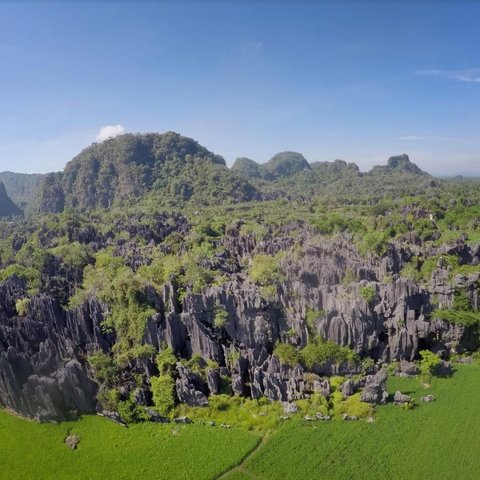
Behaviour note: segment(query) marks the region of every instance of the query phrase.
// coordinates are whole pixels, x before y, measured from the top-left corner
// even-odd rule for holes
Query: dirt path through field
[[[213,480],[221,480],[227,478],[230,473],[236,472],[240,472],[250,479],[255,480],[261,480],[259,477],[245,470],[244,467],[247,461],[261,449],[267,442],[271,435],[267,435],[269,434],[263,436],[256,446],[245,455],[238,464],[223,473],[219,476]]]

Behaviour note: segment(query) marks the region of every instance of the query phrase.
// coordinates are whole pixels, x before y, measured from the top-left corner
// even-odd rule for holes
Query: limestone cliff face
[[[342,235],[331,239],[316,236],[310,227],[296,225],[295,237],[289,229],[269,240],[257,241],[253,235],[242,235],[234,227],[222,240],[229,262],[228,281],[221,286],[208,287],[199,294],[188,293],[181,298],[175,286],[167,283],[160,294],[152,292],[157,312],[146,324],[144,341],[158,349],[168,343],[179,357],[188,358],[196,354],[219,363],[219,369],[209,371],[207,378],[201,378],[178,363],[176,381],[178,399],[191,404],[204,404],[210,394],[219,392],[221,377],[230,379],[233,393],[258,398],[263,395],[275,400],[290,401],[311,392],[329,388],[322,378],[332,374],[356,373],[349,365],[327,363],[312,372],[315,382],[305,380],[303,366],[287,367],[271,354],[277,341],[288,341],[300,347],[306,345],[311,335],[316,333],[341,345],[351,347],[363,357],[371,357],[379,363],[395,360],[413,360],[421,349],[428,348],[438,352],[471,350],[477,347],[478,336],[474,327],[463,327],[432,318],[434,305],[452,306],[455,287],[460,286],[468,292],[475,307],[478,301],[477,285],[480,273],[452,278],[440,261],[429,283],[421,285],[398,274],[418,246],[394,244],[385,255],[365,258],[358,253],[351,238]],[[95,410],[98,385],[93,381],[85,359],[88,354],[100,350],[108,352],[114,343],[114,335],[102,333],[101,325],[106,307],[92,297],[77,310],[65,311],[57,299],[42,295],[32,299],[22,318],[16,312],[15,301],[25,296],[25,284],[14,277],[0,284],[0,403],[30,417],[45,419],[62,419],[71,412],[90,412]],[[291,252],[280,261],[284,280],[278,284],[273,297],[265,298],[260,288],[251,282],[242,266],[252,256],[259,253],[275,254],[281,251]],[[479,264],[479,251],[460,241],[453,245],[424,253],[430,255],[446,254],[454,252],[470,264]],[[130,368],[143,372],[147,378],[157,373],[153,361],[145,360],[131,363]],[[215,310],[220,304],[229,315],[224,326],[214,327]],[[305,319],[308,311],[319,311],[314,325],[308,329]],[[361,291],[367,285],[376,293],[368,304]],[[298,253],[291,254],[292,245],[298,245]],[[130,263],[142,263],[140,258],[130,258]],[[127,381],[124,389],[131,388]]]

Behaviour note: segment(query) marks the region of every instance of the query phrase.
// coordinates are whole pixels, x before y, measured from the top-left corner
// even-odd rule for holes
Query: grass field
[[[431,389],[425,390],[417,379],[389,378],[389,393],[398,390],[411,394],[419,405],[414,410],[404,410],[390,403],[377,409],[374,423],[340,421],[306,423],[299,419],[291,420],[261,441],[258,435],[234,428],[228,430],[197,425],[183,426],[144,424],[125,429],[102,418],[88,416],[79,421],[57,425],[41,425],[14,417],[0,411],[0,479],[45,480],[50,479],[93,480],[98,479],[153,480],[172,479],[285,480],[362,480],[381,479],[410,480],[432,478],[440,480],[480,478],[480,364],[458,365],[455,375],[448,379],[433,379]],[[62,442],[69,429],[82,437],[79,449],[71,452]],[[419,403],[419,397],[432,392],[438,400],[428,404]],[[230,473],[219,476],[231,468]]]
[[[303,479],[327,480],[345,479],[362,480],[379,478],[412,480],[429,478],[445,480],[452,479],[480,479],[480,364],[470,365],[459,365],[454,376],[448,379],[434,379],[430,389],[425,390],[417,379],[393,378],[389,380],[389,393],[398,390],[411,394],[418,403],[421,396],[432,392],[437,398],[436,402],[423,404],[412,410],[406,411],[392,404],[378,408],[375,423],[333,421],[329,423],[305,424],[297,420],[281,428],[250,457],[239,469],[224,477],[229,480],[262,479],[298,480]]]
[[[135,425],[127,429],[100,417],[87,416],[76,422],[58,424],[39,424],[20,419],[0,411],[0,479],[17,480],[93,480],[100,479],[131,480],[140,479],[171,480],[212,479],[240,461],[260,440],[259,436],[239,429],[228,430],[197,425],[180,426],[149,424]],[[81,440],[78,450],[72,451],[63,442],[68,430],[80,435]]]

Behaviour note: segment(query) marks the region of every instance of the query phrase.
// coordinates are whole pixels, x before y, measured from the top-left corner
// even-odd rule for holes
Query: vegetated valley
[[[264,164],[242,157],[229,169],[223,159],[192,140],[171,132],[163,134],[126,134],[89,147],[67,164],[63,172],[41,175],[0,174],[0,434],[1,478],[46,479],[147,478],[151,479],[348,478],[477,478],[478,458],[467,453],[478,445],[480,416],[475,406],[480,399],[479,326],[478,296],[480,272],[480,179],[436,179],[401,154],[365,173],[343,161],[309,163],[299,152],[281,152]],[[452,450],[460,463],[447,461]]]

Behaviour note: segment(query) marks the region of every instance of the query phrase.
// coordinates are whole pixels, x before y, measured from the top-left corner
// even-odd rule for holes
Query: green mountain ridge
[[[396,155],[389,158],[386,165],[379,165],[375,166],[369,171],[365,172],[361,172],[357,164],[338,159],[331,161],[317,161],[309,163],[302,154],[295,152],[288,151],[278,153],[266,163],[258,163],[251,159],[244,157],[240,157],[236,159],[231,168],[249,178],[256,179],[261,179],[271,181],[292,176],[301,172],[310,171],[320,171],[325,174],[340,174],[348,171],[362,175],[369,175],[399,173],[405,173],[414,175],[431,176],[428,173],[420,169],[415,163],[411,162],[407,154]]]
[[[431,176],[411,161],[406,154],[391,157],[386,166],[375,166],[368,172],[361,172],[356,164],[338,160],[331,162],[308,162],[301,153],[290,151],[279,152],[263,165],[245,157],[238,158],[229,169],[223,158],[207,149],[194,140],[174,132],[163,133],[125,134],[87,147],[67,163],[63,171],[42,175],[14,174],[6,171],[0,176],[7,179],[7,192],[12,191],[17,202],[26,212],[57,213],[67,209],[85,210],[130,205],[141,202],[170,207],[183,207],[189,204],[201,206],[281,198],[304,201],[322,194],[339,194],[360,196],[365,189],[401,190],[411,194]]]
[[[291,176],[306,170],[311,170],[311,166],[301,153],[290,151],[286,151],[275,154],[270,160],[263,164],[259,164],[253,160],[243,157],[237,158],[231,168],[232,170],[240,173],[246,177],[252,179],[262,179],[268,181],[273,181],[285,177]]]

